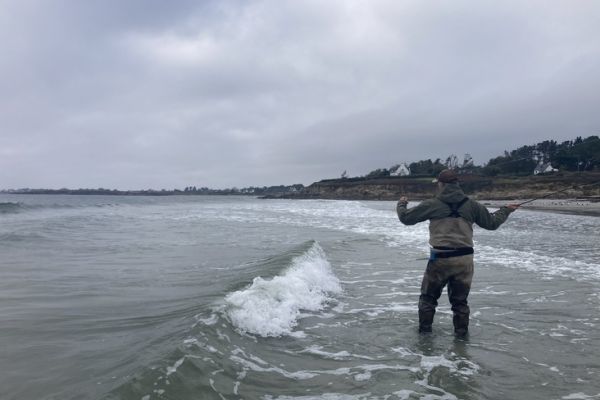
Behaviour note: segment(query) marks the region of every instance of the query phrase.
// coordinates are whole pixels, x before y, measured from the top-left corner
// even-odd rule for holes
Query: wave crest
[[[334,274],[323,250],[317,243],[313,243],[311,247],[301,255],[292,259],[290,266],[280,274],[268,280],[257,276],[249,287],[229,294],[225,299],[227,316],[234,326],[242,331],[266,337],[270,336],[274,337],[292,334],[293,328],[297,325],[299,315],[301,310],[317,311],[322,309],[329,298],[329,293],[338,293],[342,290],[339,280]]]

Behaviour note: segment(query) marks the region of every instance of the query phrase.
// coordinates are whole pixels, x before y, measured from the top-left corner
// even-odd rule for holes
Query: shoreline
[[[555,213],[596,217],[600,217],[600,202],[596,196],[590,199],[574,198],[569,198],[539,199],[520,207],[520,209],[525,210]],[[274,196],[258,196],[250,194],[220,195],[227,196],[244,197],[242,196],[255,197],[261,199],[277,199],[300,200],[343,200],[374,201],[397,201],[392,199],[360,198],[349,198],[342,196],[335,198],[312,197],[292,196],[288,197]],[[477,199],[475,195],[475,200],[487,207],[498,208],[513,203],[519,203],[527,199]],[[422,196],[417,196],[410,200],[419,202],[430,197]],[[31,195],[34,193],[0,193],[10,195]],[[151,194],[137,194],[133,196],[154,196]],[[133,195],[121,194],[117,195],[129,197]],[[207,196],[218,197],[212,194]],[[174,194],[170,194],[166,196],[171,196]],[[114,196],[118,194],[110,194]],[[186,196],[190,195],[180,194]]]
[[[588,216],[596,217],[600,217],[600,202],[596,202],[587,200],[575,199],[541,199],[520,207],[521,210],[526,210],[557,213]],[[521,202],[524,200],[518,200],[479,200],[480,203],[486,206],[493,207],[500,207],[508,204]]]

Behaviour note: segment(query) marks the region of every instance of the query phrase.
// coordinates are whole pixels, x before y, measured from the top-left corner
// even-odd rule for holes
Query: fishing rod
[[[571,189],[587,187],[585,186],[591,186],[595,185],[600,184],[600,180],[592,183],[579,185],[574,185],[570,187],[557,191],[552,192],[543,196],[537,197],[533,199],[523,202],[516,204],[519,206],[541,199],[549,197],[554,195],[557,194],[565,192]]]

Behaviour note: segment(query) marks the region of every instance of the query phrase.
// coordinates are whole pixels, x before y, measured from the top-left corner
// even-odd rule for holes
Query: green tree
[[[384,169],[377,169],[370,172],[365,176],[365,178],[370,179],[375,179],[390,176],[390,173],[388,169],[382,168]]]

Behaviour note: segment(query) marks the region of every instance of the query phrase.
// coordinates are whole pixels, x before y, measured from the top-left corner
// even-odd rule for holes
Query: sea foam
[[[306,252],[292,260],[289,266],[279,275],[267,280],[257,276],[250,286],[242,290],[231,293],[225,297],[226,307],[226,313],[233,325],[242,331],[266,337],[275,336],[290,335],[297,324],[299,315],[301,310],[317,311],[322,309],[329,298],[329,294],[342,292],[341,285],[338,279],[334,274],[323,250],[318,244],[314,243]]]

